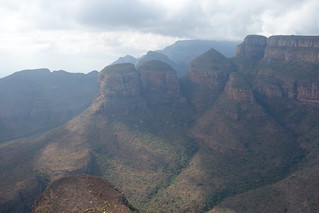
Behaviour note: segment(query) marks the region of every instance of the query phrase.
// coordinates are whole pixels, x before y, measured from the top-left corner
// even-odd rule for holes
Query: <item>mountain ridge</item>
[[[168,65],[158,61],[150,61],[136,69],[133,64],[120,64],[108,66],[99,73],[99,94],[89,108],[68,122],[44,134],[5,143],[0,145],[1,181],[6,180],[6,184],[0,185],[0,189],[4,192],[19,186],[4,198],[0,206],[3,211],[21,211],[31,203],[47,183],[71,174],[86,173],[101,176],[114,184],[139,211],[186,212],[260,212],[267,211],[280,212],[317,211],[318,192],[310,189],[318,185],[318,158],[319,124],[316,85],[318,68],[311,61],[312,54],[299,57],[303,52],[294,51],[294,57],[284,62],[273,59],[269,61],[268,55],[278,55],[278,48],[273,50],[267,46],[269,38],[250,34],[237,49],[237,57],[227,58],[215,50],[211,49],[194,59],[186,77],[178,80],[176,72]],[[293,36],[270,38],[277,39],[280,44],[285,40],[300,39]],[[297,194],[304,187],[305,197]],[[284,47],[281,54],[288,52]],[[306,77],[309,72],[314,77]],[[33,195],[27,199],[29,193]]]

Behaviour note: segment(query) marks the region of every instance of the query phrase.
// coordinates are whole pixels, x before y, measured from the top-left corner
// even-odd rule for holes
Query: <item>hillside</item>
[[[47,69],[38,69],[36,70],[27,70],[21,71],[0,79],[0,143],[10,140],[20,138],[49,130],[62,124],[77,115],[90,106],[98,92],[97,77],[97,71],[86,74],[80,74],[70,73],[63,71],[57,71],[51,72]]]
[[[83,175],[76,175],[65,177],[51,183],[42,195],[37,200],[32,211],[34,213],[54,213],[87,212],[93,213],[104,212],[113,212],[124,213],[137,212],[128,202],[125,197],[108,182],[107,181],[97,177],[81,174]]]
[[[110,65],[101,70],[98,77],[99,93],[92,105],[71,120],[43,134],[10,141],[0,145],[0,212],[29,212],[32,203],[48,183],[73,174],[84,173],[102,177],[112,183],[119,190],[124,193],[128,201],[141,212],[304,212],[319,212],[319,194],[316,190],[318,185],[319,124],[318,63],[314,59],[319,53],[317,37],[287,36],[275,36],[268,38],[256,35],[249,35],[237,48],[237,57],[227,58],[216,50],[211,49],[203,53],[192,61],[186,77],[179,79],[175,70],[164,62],[153,60],[146,62],[137,68],[132,64],[127,63]]]

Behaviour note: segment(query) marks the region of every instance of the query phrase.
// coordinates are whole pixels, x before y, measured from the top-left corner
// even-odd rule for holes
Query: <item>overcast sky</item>
[[[261,34],[267,36],[277,34],[319,35],[319,0],[192,0],[0,0],[0,78],[19,70],[45,67],[55,71],[61,69],[71,72],[85,72],[101,69],[121,56],[128,54],[138,57],[150,50],[161,49],[177,40],[186,39],[233,40],[242,41],[247,34]]]

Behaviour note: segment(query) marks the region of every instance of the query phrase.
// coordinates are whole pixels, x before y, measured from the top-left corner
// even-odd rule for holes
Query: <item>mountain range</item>
[[[83,189],[80,204],[87,202],[82,198],[93,199],[96,205],[103,205],[103,201],[84,193],[85,188],[97,193],[96,184],[107,185],[105,179],[112,183],[116,189],[124,193],[131,211],[148,212],[201,212],[220,213],[269,212],[318,212],[319,160],[319,36],[271,36],[249,35],[237,47],[235,57],[228,57],[213,48],[200,53],[189,62],[187,74],[181,78],[171,64],[155,59],[145,61],[137,66],[131,63],[117,63],[107,66],[98,73],[74,74],[44,70],[25,71],[0,79],[1,95],[1,108],[0,181],[0,212],[29,212],[33,210],[50,208],[47,199],[51,196],[63,197],[58,205],[60,212],[67,211],[74,202],[74,194],[66,194],[60,187],[75,190]],[[162,54],[177,65],[173,55],[180,51],[176,45],[174,51],[167,47],[163,52],[149,53],[155,55]],[[80,205],[73,212],[85,211],[88,206]],[[103,195],[108,207],[113,200]],[[81,176],[73,176],[83,173],[101,177]],[[88,210],[94,212],[103,207],[97,206]],[[119,192],[108,189],[114,197]],[[73,181],[79,181],[77,187],[73,188]],[[34,202],[49,184],[43,195]],[[49,77],[57,75],[56,79]]]

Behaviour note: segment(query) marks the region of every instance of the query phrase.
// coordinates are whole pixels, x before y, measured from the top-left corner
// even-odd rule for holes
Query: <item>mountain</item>
[[[135,57],[128,55],[126,55],[126,56],[118,58],[117,60],[112,63],[112,65],[114,64],[129,63],[135,64],[137,63],[137,59]]]
[[[43,132],[58,126],[74,117],[80,113],[90,105],[97,94],[98,90],[97,79],[97,71],[88,74],[70,73],[63,71],[57,71],[51,72],[47,69],[37,69],[35,70],[27,70],[21,71],[0,79],[0,142],[6,141],[27,136],[38,133]]]
[[[180,77],[184,77],[187,73],[189,68],[190,62],[198,56],[212,48],[216,50],[228,58],[234,57],[236,54],[236,47],[240,42],[222,41],[200,40],[182,40],[176,42],[173,44],[164,48],[165,49],[158,51],[161,53],[167,55],[176,65],[179,78]]]
[[[177,63],[181,63],[188,62],[192,60],[196,57],[210,49],[213,48],[225,56],[225,57],[230,58],[236,56],[236,47],[240,42],[223,41],[201,40],[180,40],[171,45],[166,47],[162,50],[158,51],[166,55],[170,58]]]
[[[155,51],[150,51],[145,55],[142,56],[138,59],[128,55],[120,58],[113,62],[112,64],[126,63],[130,63],[134,64],[138,67],[144,63],[149,61],[156,60],[169,64],[172,68],[176,70],[178,77],[182,77],[186,75],[189,67],[189,63],[198,56],[210,49],[214,48],[228,58],[234,57],[236,54],[236,47],[240,42],[222,41],[200,40],[180,40],[171,45],[168,46],[161,50]]]
[[[171,66],[171,67],[176,69],[176,65],[169,57],[164,54],[154,51],[148,51],[146,55],[144,55],[138,59],[137,64],[136,62],[136,67],[139,68],[139,67],[147,62],[157,60],[155,61],[160,61],[165,63]]]
[[[128,202],[125,197],[108,182],[100,178],[88,175],[80,174],[82,175],[76,175],[65,177],[55,181],[49,185],[43,194],[37,200],[32,211],[34,213],[53,213],[60,212],[58,213],[69,212],[113,212],[124,213],[137,212]]]
[[[318,202],[319,152],[318,144],[319,140],[318,69],[319,38],[315,36],[272,36],[268,38],[257,35],[250,35],[237,47],[236,56],[229,59],[215,49],[210,49],[193,59],[186,77],[179,79],[175,70],[170,65],[158,60],[150,60],[137,68],[131,63],[109,65],[98,73],[99,92],[93,103],[84,111],[67,122],[42,134],[22,138],[0,144],[0,212],[29,212],[33,202],[48,184],[67,176],[84,173],[102,177],[110,182],[123,193],[129,202],[141,212],[314,212],[319,212]],[[49,186],[44,196],[51,190]]]

